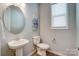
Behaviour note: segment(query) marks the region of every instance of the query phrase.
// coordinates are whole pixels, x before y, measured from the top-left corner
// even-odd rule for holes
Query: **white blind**
[[[52,22],[51,26],[54,27],[67,27],[67,11],[66,13],[67,9],[65,8],[67,8],[65,3],[61,3],[59,4],[55,4],[51,6],[52,11],[51,9],[52,13],[51,11],[52,15],[51,13],[52,19],[50,20],[52,20],[51,24]]]

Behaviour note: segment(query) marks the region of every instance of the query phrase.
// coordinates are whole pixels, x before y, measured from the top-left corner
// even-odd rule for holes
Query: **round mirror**
[[[25,19],[23,14],[20,8],[16,6],[12,5],[8,6],[10,7],[7,7],[3,14],[3,22],[5,29],[6,29],[10,32],[14,34],[18,34],[23,31],[25,24]]]

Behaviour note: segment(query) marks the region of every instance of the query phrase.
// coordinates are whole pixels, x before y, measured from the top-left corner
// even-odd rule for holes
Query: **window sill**
[[[67,27],[51,27],[51,29],[70,29]]]

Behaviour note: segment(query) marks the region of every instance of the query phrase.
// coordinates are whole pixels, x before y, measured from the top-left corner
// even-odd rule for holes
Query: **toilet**
[[[40,36],[36,36],[31,39],[33,39],[33,43],[36,50],[37,48],[37,54],[41,56],[46,56],[46,52],[49,47],[49,45],[45,43],[40,43]]]

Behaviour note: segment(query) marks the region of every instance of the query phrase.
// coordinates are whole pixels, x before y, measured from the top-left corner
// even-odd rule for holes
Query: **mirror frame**
[[[13,4],[12,4],[8,6],[4,9],[4,10],[2,14],[2,18],[3,26],[7,32],[8,31],[9,33],[16,34],[20,34],[22,31],[23,33],[23,31],[25,27],[25,17],[23,12],[20,7]],[[14,32],[9,31],[5,25],[4,20],[4,13],[5,13],[7,8],[12,7],[10,6],[14,6],[20,10],[24,18],[24,25],[21,31],[17,33],[12,33]]]

